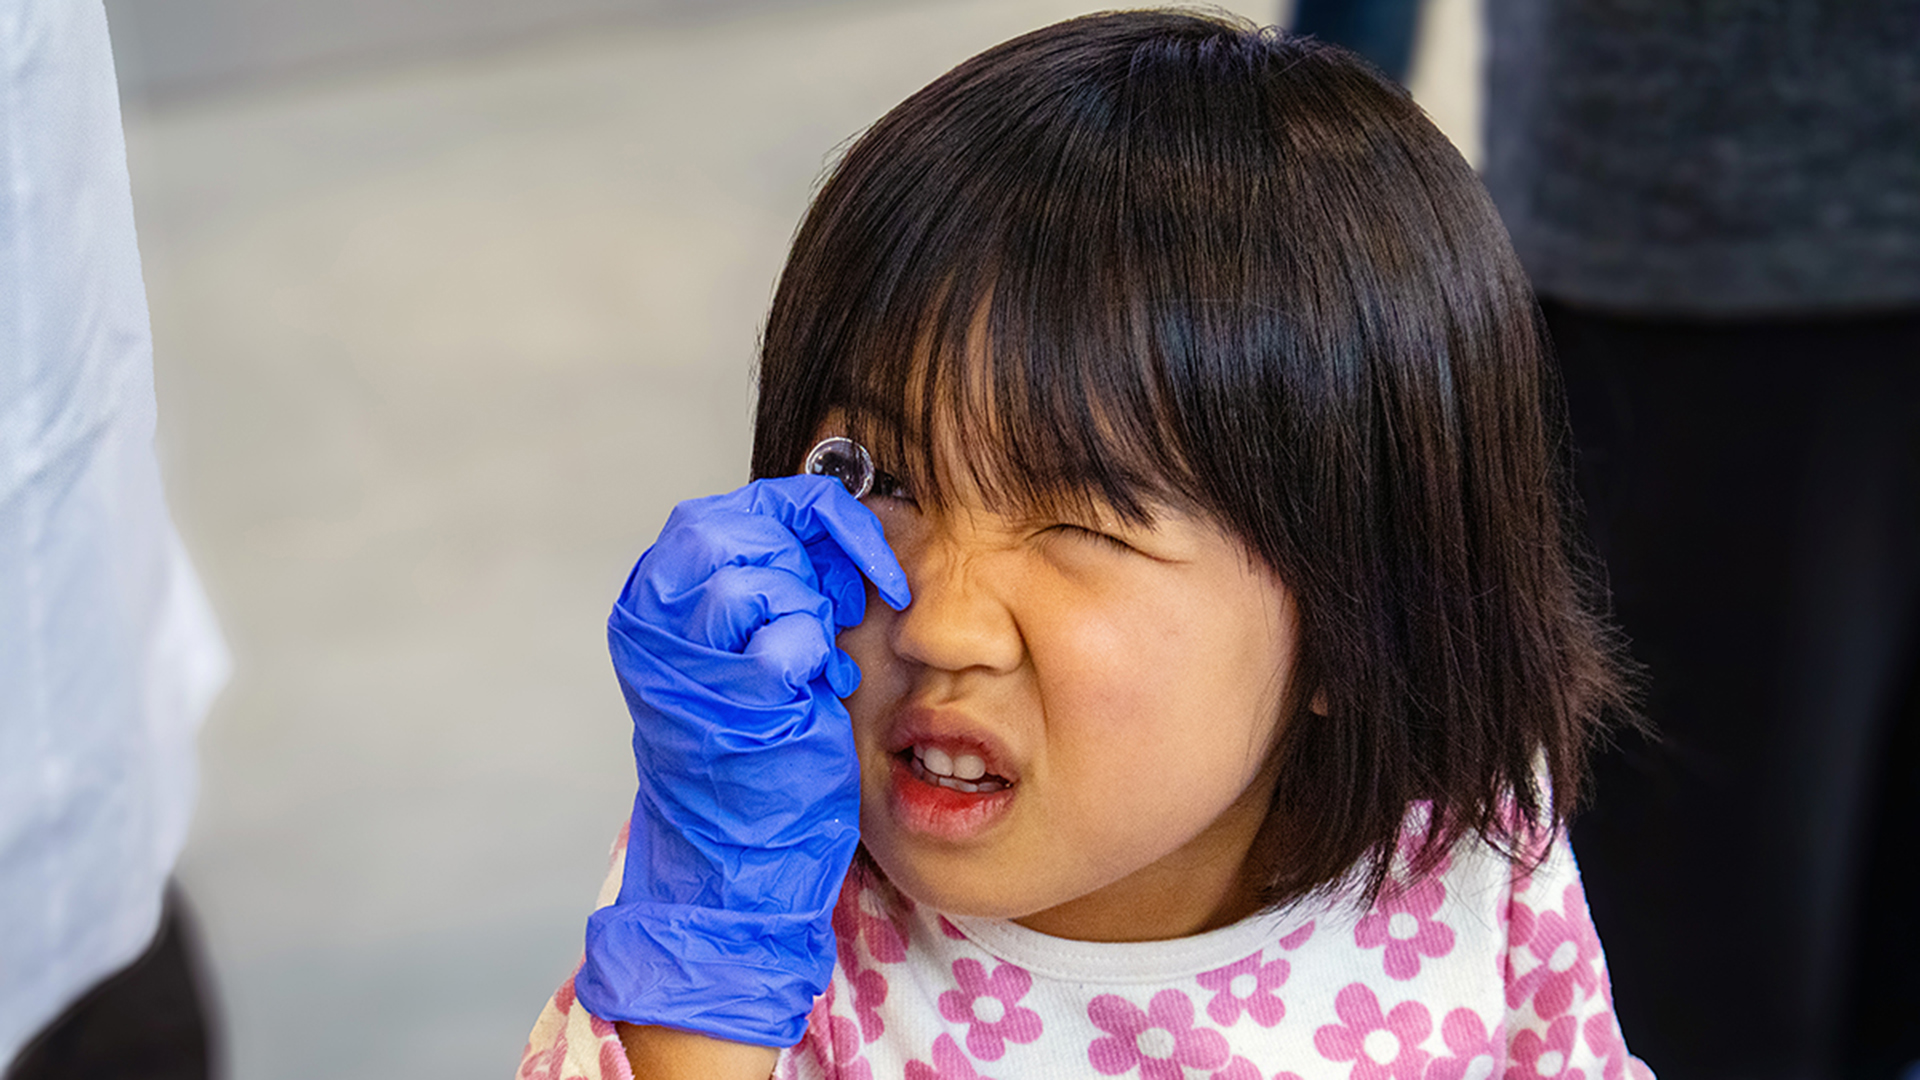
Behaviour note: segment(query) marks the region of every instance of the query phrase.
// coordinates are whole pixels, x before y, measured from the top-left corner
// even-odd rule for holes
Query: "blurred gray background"
[[[236,676],[203,730],[201,803],[180,874],[200,915],[222,1006],[234,1080],[508,1077],[540,1005],[577,962],[581,927],[632,791],[627,718],[604,657],[603,616],[627,569],[677,500],[736,486],[746,478],[754,339],[790,234],[833,151],[894,103],[966,56],[1017,33],[1104,5],[1080,0],[113,0],[108,6],[123,83],[132,177],[153,317],[163,456],[174,510],[235,650]],[[1478,143],[1476,0],[1434,0],[1412,80],[1416,95],[1471,157]],[[1270,23],[1279,5],[1238,1],[1225,7]]]

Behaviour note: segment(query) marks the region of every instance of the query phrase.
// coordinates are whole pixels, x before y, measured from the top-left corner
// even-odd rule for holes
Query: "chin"
[[[915,903],[943,914],[967,917],[1019,919],[1053,905],[1006,895],[1003,875],[943,873],[923,867],[918,873],[912,865],[900,865],[873,852],[863,843],[859,859],[895,889]]]

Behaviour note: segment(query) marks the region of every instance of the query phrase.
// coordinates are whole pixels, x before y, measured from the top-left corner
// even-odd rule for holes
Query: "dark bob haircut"
[[[1423,872],[1468,833],[1519,859],[1570,814],[1599,722],[1629,704],[1617,645],[1589,604],[1567,521],[1560,418],[1534,299],[1491,203],[1468,165],[1403,92],[1344,51],[1204,14],[1159,11],[1092,15],[1033,32],[980,54],[904,101],[849,147],[800,225],[763,334],[753,474],[792,474],[824,422],[836,417],[927,505],[949,498],[933,460],[936,421],[968,449],[962,467],[991,502],[1027,509],[1096,500],[1137,521],[1168,503],[1211,514],[1283,578],[1302,619],[1294,686],[1276,745],[1277,789],[1254,857],[1270,904],[1331,887],[1358,870],[1372,896],[1389,880],[1404,820],[1417,803],[1432,807],[1412,867]]]

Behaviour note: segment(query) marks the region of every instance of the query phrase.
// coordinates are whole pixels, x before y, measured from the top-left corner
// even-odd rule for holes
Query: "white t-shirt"
[[[1390,892],[1364,912],[1344,898],[1304,902],[1193,937],[1146,943],[1089,943],[1049,937],[1003,920],[947,917],[914,904],[873,873],[855,867],[833,916],[840,956],[830,988],[816,1003],[802,1043],[780,1055],[780,1080],[940,1080],[1115,1076],[1157,1080],[1590,1080],[1651,1079],[1652,1072],[1626,1052],[1612,1009],[1604,960],[1568,846],[1557,838],[1534,873],[1523,873],[1473,839],[1463,843],[1434,875]],[[613,1026],[575,1006],[570,980],[547,1005],[522,1058],[520,1080],[631,1080]],[[618,858],[609,885],[617,892],[621,869]]]
[[[227,671],[227,654],[167,512],[153,443],[156,415],[150,336],[112,58],[100,0],[12,0],[0,4],[0,1066],[67,1004],[140,953],[155,933],[165,883],[185,839],[194,799],[194,732]]]

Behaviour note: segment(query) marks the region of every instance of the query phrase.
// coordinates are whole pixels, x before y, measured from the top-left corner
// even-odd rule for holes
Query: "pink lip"
[[[1019,792],[1018,779],[1009,754],[999,740],[962,715],[930,708],[914,707],[901,712],[884,745],[892,759],[887,783],[887,805],[890,816],[904,831],[944,842],[963,842],[981,836],[1006,816]],[[923,780],[907,759],[913,746],[939,747],[951,754],[972,753],[984,758],[988,773],[1009,782],[1007,787],[987,792],[962,792]]]

